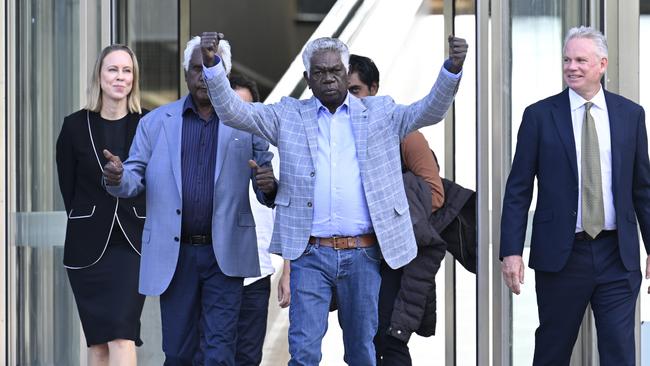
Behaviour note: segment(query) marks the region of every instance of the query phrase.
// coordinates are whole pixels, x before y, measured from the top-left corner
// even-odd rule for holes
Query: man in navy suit
[[[607,44],[603,35],[592,27],[581,27],[570,29],[564,42],[563,75],[568,88],[559,94],[540,101],[526,108],[518,135],[517,146],[506,188],[502,213],[500,254],[504,279],[508,287],[516,294],[520,293],[524,270],[522,257],[528,212],[532,197],[534,181],[537,177],[538,193],[533,225],[529,264],[535,271],[536,290],[540,325],[536,332],[534,365],[569,365],[570,357],[586,307],[590,303],[595,316],[601,365],[635,365],[634,323],[636,302],[641,282],[639,241],[637,227],[637,219],[645,242],[646,252],[650,252],[650,168],[644,109],[633,102],[603,89],[600,81],[607,68]],[[650,276],[650,256],[646,261],[646,277]]]

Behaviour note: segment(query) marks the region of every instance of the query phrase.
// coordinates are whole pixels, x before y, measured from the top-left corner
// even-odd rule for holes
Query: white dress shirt
[[[581,200],[582,193],[581,178],[581,148],[582,128],[585,110],[584,104],[591,101],[593,104],[590,110],[597,131],[599,144],[603,199],[605,220],[604,225],[604,230],[612,230],[616,229],[615,209],[614,207],[612,187],[612,169],[610,125],[605,97],[601,86],[598,93],[589,101],[586,100],[570,88],[569,91],[569,96],[573,130],[576,149],[579,188],[576,232],[583,231],[582,225]]]

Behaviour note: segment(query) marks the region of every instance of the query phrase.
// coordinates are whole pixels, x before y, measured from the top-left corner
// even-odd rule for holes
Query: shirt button
[[[181,210],[179,209],[176,210],[177,215],[180,215],[181,214]]]
[[[312,207],[312,203],[309,201],[308,203],[307,201],[307,206],[310,207]]]
[[[174,241],[177,242],[179,242],[179,238],[178,237],[174,237]]]
[[[310,177],[314,177],[315,176],[315,172],[312,171],[310,174]]]
[[[572,211],[571,215],[574,216],[578,215],[577,214],[577,212],[576,211]]]

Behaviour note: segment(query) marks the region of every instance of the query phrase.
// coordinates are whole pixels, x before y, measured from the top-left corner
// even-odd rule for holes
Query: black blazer
[[[56,150],[56,158],[60,188],[68,217],[63,262],[67,268],[76,269],[88,267],[98,262],[102,257],[114,226],[121,228],[134,251],[140,255],[142,231],[145,219],[145,194],[143,193],[134,198],[126,199],[116,198],[107,193],[103,185],[102,168],[107,161],[104,157],[102,151],[106,144],[97,126],[98,113],[92,112],[83,109],[66,117],[57,141]],[[128,115],[126,147],[131,145],[139,121],[142,115],[132,113]],[[124,162],[128,156],[120,157]]]

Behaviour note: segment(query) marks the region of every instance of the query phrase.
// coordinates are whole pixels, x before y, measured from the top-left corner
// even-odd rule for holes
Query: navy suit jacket
[[[500,257],[523,254],[528,212],[532,197],[534,181],[537,177],[538,192],[536,208],[533,221],[529,266],[537,271],[559,272],[566,264],[573,247],[577,216],[579,185],[575,142],[573,134],[568,88],[561,93],[526,107],[518,134],[516,151],[505,192],[501,225],[501,238]],[[640,270],[640,257],[637,219],[645,242],[646,251],[650,253],[650,168],[644,111],[641,106],[621,96],[604,91],[610,123],[612,164],[612,185],[620,256],[627,270]]]

